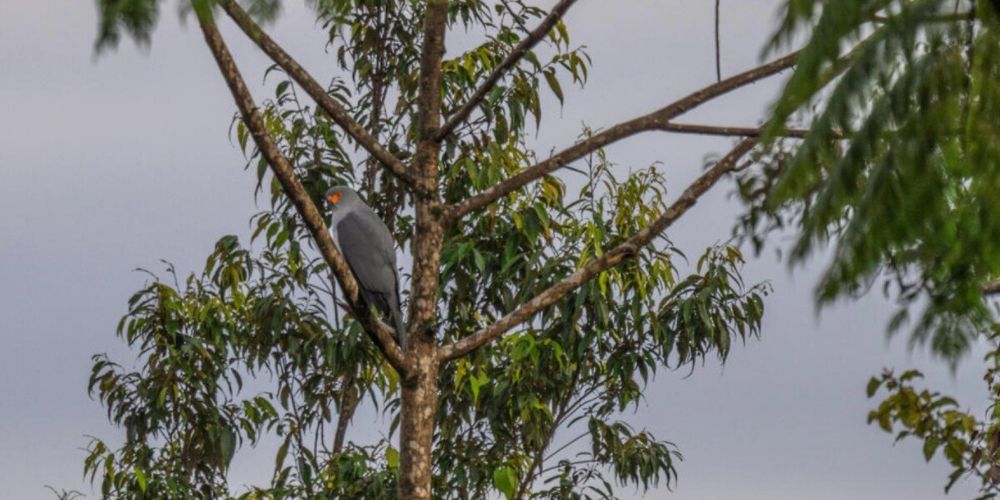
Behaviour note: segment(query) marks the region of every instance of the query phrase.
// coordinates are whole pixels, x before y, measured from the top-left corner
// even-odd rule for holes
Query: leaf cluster
[[[946,493],[962,478],[971,478],[979,482],[981,495],[979,499],[990,499],[1000,497],[1000,377],[1000,350],[995,349],[986,355],[988,366],[984,378],[987,387],[989,404],[985,415],[979,416],[968,410],[963,410],[955,399],[926,389],[919,389],[913,384],[924,376],[919,371],[910,370],[898,375],[887,369],[879,377],[872,377],[867,386],[867,392],[869,399],[882,392],[883,398],[869,414],[867,422],[876,424],[887,433],[895,434],[897,442],[906,439],[922,440],[922,452],[925,460],[930,461],[940,451],[951,469],[945,488]]]

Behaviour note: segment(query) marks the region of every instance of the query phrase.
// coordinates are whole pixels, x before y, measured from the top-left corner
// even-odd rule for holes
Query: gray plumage
[[[330,189],[325,195],[330,208],[331,218],[330,229],[333,240],[347,262],[358,284],[361,297],[367,306],[374,306],[385,320],[391,320],[397,333],[397,338],[404,351],[407,347],[406,331],[402,315],[394,241],[390,232],[382,220],[363,202],[358,194],[350,188],[340,186]]]

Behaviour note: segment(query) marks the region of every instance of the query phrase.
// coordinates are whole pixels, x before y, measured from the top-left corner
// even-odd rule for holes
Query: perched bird
[[[403,349],[407,349],[406,331],[401,310],[398,275],[393,237],[384,223],[362,200],[356,191],[344,186],[338,186],[328,190],[325,197],[331,214],[330,229],[332,238],[348,264],[357,283],[361,297],[367,307],[374,306],[385,320],[391,320],[396,330],[397,339]]]

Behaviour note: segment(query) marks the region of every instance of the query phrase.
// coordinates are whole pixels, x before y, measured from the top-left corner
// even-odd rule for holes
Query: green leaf
[[[566,45],[569,45],[570,39],[567,27],[564,21],[561,20],[557,22],[555,27],[560,36],[562,42]]]
[[[866,390],[866,394],[868,398],[872,398],[875,394],[882,383],[880,379],[876,377],[871,377],[867,385]]]
[[[472,253],[473,251],[473,256],[476,267],[480,273],[484,273],[486,269],[486,263],[485,258],[481,252],[477,249],[473,248]]]
[[[277,453],[275,457],[275,471],[279,471],[284,468],[284,463],[287,453],[290,442],[286,439],[279,448]]]
[[[290,86],[291,82],[287,80],[281,82],[276,86],[275,93],[276,98],[281,98]]]
[[[927,437],[925,441],[922,449],[925,460],[929,462],[941,444],[940,438],[932,435]]]
[[[234,431],[228,428],[224,428],[220,434],[220,447],[222,462],[225,468],[228,468],[235,454],[237,441],[237,437]]]
[[[483,385],[487,384],[489,380],[485,372],[480,372],[476,374],[469,377],[470,385],[471,390],[473,394],[473,401],[478,403],[480,389]]]
[[[385,454],[386,462],[389,468],[393,469],[397,469],[399,465],[399,452],[394,447],[390,446],[386,448]]]
[[[147,479],[145,475],[141,469],[137,465],[134,469],[134,475],[136,479],[138,485],[140,489],[143,493],[147,493]]]
[[[946,495],[954,485],[961,477],[966,471],[964,468],[956,468],[948,477],[948,481],[944,489]]]
[[[493,477],[493,484],[499,491],[505,495],[506,499],[511,500],[516,496],[517,481],[515,472],[510,466],[503,466],[494,470]]]
[[[544,72],[545,78],[550,88],[553,93],[558,99],[561,104],[564,102],[564,96],[559,82],[556,76],[554,71],[548,70]]]

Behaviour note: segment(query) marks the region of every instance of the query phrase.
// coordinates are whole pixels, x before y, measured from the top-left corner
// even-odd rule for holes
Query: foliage
[[[781,46],[809,25],[812,34],[766,128],[770,160],[767,175],[747,175],[741,188],[753,207],[745,222],[758,232],[785,226],[798,227],[800,236],[792,251],[792,262],[800,262],[831,242],[835,252],[816,293],[821,303],[866,292],[877,279],[886,277],[885,291],[893,290],[902,307],[889,325],[894,332],[907,323],[915,306],[924,310],[914,315],[913,342],[929,342],[932,351],[954,363],[993,321],[981,291],[1000,274],[1000,207],[994,195],[1000,179],[996,118],[1000,99],[995,81],[1000,68],[1000,24],[990,2],[941,0],[865,0],[848,9],[836,2],[796,0],[787,3],[785,20],[773,43]],[[800,142],[780,139],[792,117],[811,108],[808,132]]]
[[[332,455],[328,442],[317,442],[314,437],[325,435],[335,409],[343,407],[346,398],[360,390],[395,391],[392,372],[377,370],[378,359],[355,322],[336,326],[328,321],[329,290],[307,281],[320,271],[315,261],[303,260],[295,242],[288,243],[284,252],[269,250],[254,259],[231,235],[220,240],[200,276],[190,276],[183,285],[154,281],[130,299],[128,313],[119,326],[119,335],[140,352],[141,370],[129,371],[101,355],[95,356],[90,388],[108,409],[109,419],[127,430],[127,443],[117,453],[95,438],[85,465],[91,477],[102,472],[104,495],[129,496],[139,492],[146,498],[225,495],[225,473],[239,443],[258,444],[263,436],[273,433],[281,438],[273,484],[276,490],[294,490],[296,481],[311,487],[313,476],[334,476],[344,454],[321,464],[321,456]],[[259,379],[266,374],[275,389],[244,397],[244,377]],[[290,452],[296,461],[285,466],[284,456]]]
[[[387,497],[394,491],[400,453],[388,443],[399,422],[399,380],[354,320],[342,314],[324,262],[313,258],[310,237],[239,120],[232,130],[270,205],[253,218],[250,246],[229,235],[220,239],[202,271],[179,281],[168,267],[169,282],[156,278],[133,296],[117,333],[140,354],[135,370],[95,355],[90,389],[129,436],[120,449],[92,440],[84,468],[110,498],[210,498],[234,496],[225,475],[235,452],[277,437],[280,443],[271,480],[240,494],[240,498]],[[626,263],[604,273],[500,341],[443,367],[434,457],[434,492],[442,498],[518,497],[615,498],[615,484],[646,489],[676,481],[676,447],[621,421],[622,413],[638,407],[648,383],[661,367],[691,366],[711,355],[724,361],[733,342],[759,336],[765,286],[746,286],[738,274],[744,260],[737,249],[724,245],[707,249],[690,276],[680,277],[673,261],[682,255],[665,238]],[[628,238],[665,211],[668,184],[657,165],[625,171],[599,152],[564,177],[551,176],[470,216],[447,231],[442,254],[439,338],[447,342],[470,334]],[[405,161],[415,155],[419,49],[423,1],[317,0],[310,3],[328,36],[341,76],[332,80],[327,90],[394,155]],[[444,201],[459,201],[514,174],[535,159],[525,136],[542,121],[544,91],[563,103],[570,97],[562,85],[586,83],[591,61],[559,22],[544,48],[532,51],[500,81],[472,117],[442,144],[441,171]],[[405,249],[413,234],[413,218],[405,191],[321,112],[299,98],[297,86],[273,68],[274,97],[261,106],[269,130],[315,200],[331,185],[353,184],[384,219]],[[443,95],[447,114],[461,105],[525,35],[527,25],[545,12],[528,3],[465,0],[450,2],[449,25],[483,35],[485,42],[443,63]],[[102,2],[98,48],[114,47],[123,33],[146,43],[160,4],[152,0]],[[375,443],[359,444],[336,438],[364,402],[390,418],[390,435]],[[257,1],[257,17],[274,17],[278,3]]]
[[[981,499],[997,498],[1000,494],[1000,393],[1000,349],[994,349],[985,357],[989,367],[984,377],[988,392],[988,409],[983,418],[961,408],[955,399],[926,389],[920,390],[914,387],[913,382],[923,376],[920,372],[913,370],[896,375],[888,369],[880,377],[873,377],[868,384],[867,393],[870,398],[884,389],[886,394],[876,409],[871,411],[868,418],[869,423],[875,423],[886,432],[896,434],[896,440],[915,439],[922,441],[922,450],[925,460],[930,461],[940,449],[952,470],[945,488],[946,493],[958,481],[964,477],[974,478],[980,482]]]
[[[489,477],[489,464],[507,463],[521,487],[530,486],[532,476],[548,474],[552,486],[536,493],[541,497],[566,495],[596,478],[607,484],[595,466],[613,464],[615,479],[646,488],[662,480],[669,484],[675,476],[673,447],[611,419],[640,401],[647,381],[663,366],[689,364],[713,352],[724,360],[732,339],[758,335],[765,286],[745,290],[736,272],[743,259],[733,247],[710,249],[698,262],[696,273],[677,284],[669,250],[651,250],[576,290],[568,299],[542,313],[537,320],[493,345],[447,367],[443,376],[453,387],[442,395],[441,412],[454,417],[440,423],[438,440],[454,455],[437,457],[438,469],[461,471],[439,476],[436,491],[461,490],[480,498],[484,492],[475,487],[476,478]],[[450,306],[443,329],[446,337],[471,331],[575,270],[580,262],[626,238],[662,210],[664,181],[655,169],[640,170],[621,180],[614,177],[608,164],[598,157],[587,172],[587,181],[568,206],[563,204],[555,179],[539,185],[536,192],[504,202],[495,212],[476,215],[446,247],[442,277],[455,285],[446,287],[444,302]],[[593,448],[543,469],[555,433],[562,427],[581,439],[589,437]],[[614,497],[609,486],[591,491],[599,497]],[[656,193],[649,203],[637,196]],[[480,473],[475,464],[488,464]]]

